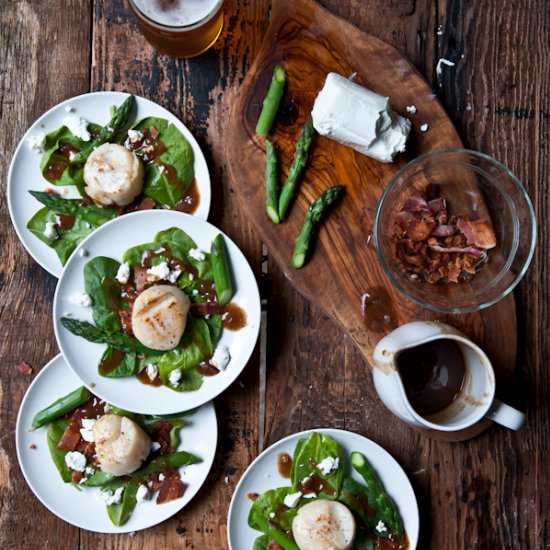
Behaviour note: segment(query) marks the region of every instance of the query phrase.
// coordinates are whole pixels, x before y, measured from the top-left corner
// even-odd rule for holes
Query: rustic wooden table
[[[261,280],[267,330],[260,347],[238,382],[216,401],[221,432],[216,463],[203,489],[184,511],[158,527],[134,535],[102,536],[73,528],[46,511],[24,483],[15,454],[14,429],[18,405],[31,379],[14,368],[23,359],[33,365],[35,373],[57,352],[51,324],[51,306],[56,280],[36,265],[19,244],[8,217],[5,199],[1,204],[0,322],[2,326],[0,392],[2,434],[0,440],[0,549],[49,548],[54,550],[184,548],[200,550],[226,548],[226,516],[231,494],[244,469],[263,447],[292,432],[320,426],[343,428],[366,435],[387,448],[406,469],[417,492],[422,516],[421,549],[530,549],[550,547],[550,464],[550,410],[548,400],[550,349],[549,266],[548,259],[550,232],[544,223],[550,213],[549,173],[550,145],[550,106],[547,95],[550,80],[550,3],[546,0],[390,0],[321,0],[324,6],[363,29],[396,46],[429,80],[469,147],[490,153],[507,164],[528,187],[542,226],[534,262],[516,294],[520,327],[516,395],[509,396],[513,403],[528,410],[528,425],[518,434],[496,427],[467,443],[451,444],[432,441],[405,426],[385,411],[375,394],[366,365],[349,340],[328,317],[294,292],[262,247],[262,243],[236,205],[233,187],[247,182],[228,180],[222,155],[229,108],[268,26],[270,0],[227,0],[225,32],[212,50],[197,59],[182,62],[157,54],[142,38],[124,0],[0,0],[0,166],[6,175],[13,150],[29,124],[44,111],[63,99],[92,90],[124,90],[145,96],[164,105],[187,124],[205,150],[213,178],[214,205],[210,220],[224,229],[242,247]],[[435,66],[439,57],[459,60],[455,68],[436,76]]]

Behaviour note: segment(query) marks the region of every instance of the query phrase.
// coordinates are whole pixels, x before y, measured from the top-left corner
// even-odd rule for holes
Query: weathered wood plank
[[[2,245],[2,261],[0,265],[0,325],[3,333],[0,345],[2,368],[0,375],[0,414],[3,433],[0,443],[0,547],[6,550],[22,548],[75,548],[78,544],[79,531],[58,519],[44,508],[27,487],[17,463],[14,433],[16,416],[21,399],[32,378],[18,373],[16,365],[24,360],[33,365],[35,374],[57,351],[51,326],[51,302],[56,282],[31,259],[18,241],[8,216],[6,199],[0,202],[0,241]],[[4,4],[0,10],[0,43],[2,47],[0,63],[0,165],[4,197],[8,169],[14,149],[29,125],[43,112],[63,99],[87,91],[89,83],[90,5],[86,0],[35,2],[20,0]],[[58,14],[63,14],[63,25],[59,24]]]

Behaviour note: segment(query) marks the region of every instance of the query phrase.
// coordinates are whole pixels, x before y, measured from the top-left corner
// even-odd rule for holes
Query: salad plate
[[[52,201],[62,202],[72,199],[83,199],[91,203],[83,182],[83,161],[73,167],[70,163],[79,150],[91,144],[102,128],[110,129],[116,108],[120,108],[130,96],[120,92],[94,92],[68,99],[51,108],[34,122],[24,135],[15,150],[8,174],[7,198],[10,215],[18,237],[31,256],[45,269],[58,278],[65,263],[77,244],[88,234],[105,221],[126,211],[143,208],[179,208],[175,201],[193,196],[192,214],[206,220],[210,209],[211,191],[209,171],[205,158],[196,140],[184,124],[166,109],[147,99],[136,96],[127,121],[119,133],[110,137],[107,142],[116,142],[134,150],[145,168],[143,192],[124,208],[102,208],[90,203],[91,216],[79,215],[63,218],[64,211],[56,209]],[[144,157],[138,148],[143,145],[143,135],[154,126],[155,133],[158,157],[152,158]],[[174,166],[178,183],[170,189],[168,180]],[[128,142],[128,128],[135,128],[133,143]],[[161,173],[167,164],[170,169]],[[88,135],[80,134],[89,130]]]
[[[196,217],[172,211],[151,210],[128,214],[106,223],[81,243],[67,263],[56,290],[53,309],[55,335],[62,354],[84,384],[102,399],[121,408],[147,414],[169,414],[197,407],[216,397],[239,376],[254,350],[260,327],[260,299],[255,277],[245,257],[233,242],[212,225]],[[221,240],[225,250],[231,290],[221,301],[222,288],[214,255],[214,243]],[[173,341],[166,341],[166,325],[171,329],[177,324],[180,330]],[[165,294],[153,298],[150,316],[143,300],[152,292]],[[179,318],[166,318],[173,306],[186,321],[182,330]]]
[[[19,464],[27,483],[40,502],[54,514],[73,525],[87,530],[104,533],[126,533],[147,528],[166,520],[187,505],[203,484],[213,463],[217,441],[217,422],[213,404],[209,403],[183,417],[183,426],[179,432],[179,443],[176,455],[164,455],[178,458],[184,451],[195,459],[179,469],[179,474],[184,487],[183,496],[160,504],[155,503],[158,497],[159,473],[155,479],[156,487],[150,482],[149,497],[144,500],[134,498],[134,509],[120,510],[128,505],[129,498],[124,496],[125,491],[130,495],[130,489],[124,485],[131,478],[126,478],[117,486],[123,486],[121,502],[107,505],[103,495],[112,496],[116,491],[113,485],[103,485],[97,479],[104,473],[96,468],[95,474],[89,475],[87,467],[81,482],[64,482],[66,452],[59,449],[50,450],[51,440],[55,435],[55,422],[69,422],[72,410],[57,420],[32,429],[38,419],[47,420],[39,412],[63,396],[84,390],[79,379],[71,370],[60,354],[44,367],[27,390],[19,410],[16,427],[16,447]],[[60,452],[62,466],[52,460],[58,457]],[[153,456],[164,453],[152,447]],[[132,414],[118,410],[117,414]],[[152,470],[150,459],[147,466]],[[141,420],[151,420],[143,416]],[[92,480],[97,481],[93,487]],[[147,483],[142,479],[140,483]]]
[[[316,501],[323,500],[345,502],[352,510],[357,524],[356,539],[350,548],[393,548],[416,549],[419,532],[419,513],[415,494],[405,472],[390,454],[374,442],[360,435],[343,430],[323,428],[296,433],[282,439],[263,451],[247,468],[233,494],[228,515],[228,541],[230,550],[262,550],[269,547],[269,542],[274,539],[265,533],[272,527],[283,533],[283,539],[276,541],[284,548],[299,549],[294,540],[285,541],[291,534],[290,526],[298,511]],[[353,504],[369,501],[365,514],[368,522],[374,522],[369,528],[360,521],[361,512]],[[386,542],[387,546],[375,546],[378,536]],[[389,544],[393,536],[392,526],[399,534],[393,544]],[[363,528],[367,540],[359,544],[360,533]],[[376,492],[375,499],[368,493],[368,489]],[[354,468],[357,462],[362,463],[358,469]],[[312,486],[304,490],[307,481]]]

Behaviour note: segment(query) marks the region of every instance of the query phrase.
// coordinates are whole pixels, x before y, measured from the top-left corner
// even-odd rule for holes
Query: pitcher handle
[[[523,425],[526,418],[525,414],[510,406],[496,399],[495,399],[491,407],[486,415],[486,417],[499,424],[513,430],[519,430]]]

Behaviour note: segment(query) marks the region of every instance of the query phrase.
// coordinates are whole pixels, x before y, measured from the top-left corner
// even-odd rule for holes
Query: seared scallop
[[[132,420],[126,417],[110,414],[106,414],[97,420],[92,427],[95,441],[96,454],[102,471],[117,476],[127,475],[137,470],[151,451],[151,440],[141,427]]]
[[[132,202],[142,192],[144,173],[143,164],[135,154],[119,144],[106,143],[100,146],[92,152],[85,163],[83,176],[86,184],[85,190],[92,200],[102,206],[124,206]]]
[[[352,550],[354,542],[356,526],[353,515],[346,506],[336,501],[322,500],[316,500],[305,505],[299,510],[292,523],[292,532],[297,545],[302,550]]]
[[[163,351],[170,350],[177,346],[185,330],[190,303],[188,296],[177,287],[168,285],[157,285],[147,289],[140,294],[134,303],[132,313],[132,326],[135,337],[143,344],[151,349]]]

